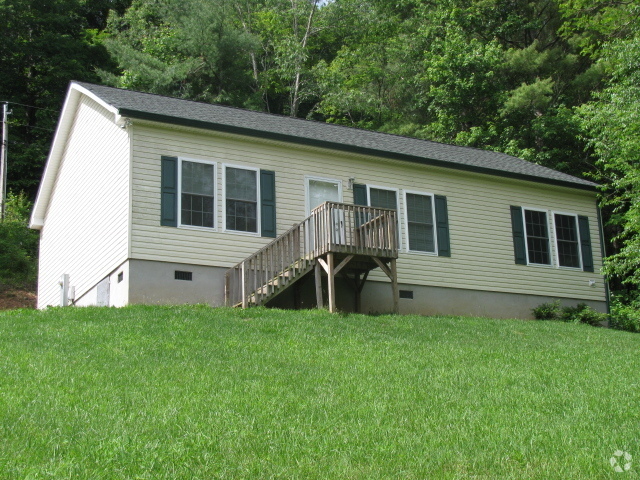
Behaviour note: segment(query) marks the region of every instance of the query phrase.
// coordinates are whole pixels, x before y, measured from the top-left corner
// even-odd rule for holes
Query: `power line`
[[[6,103],[14,105],[24,106],[25,107],[34,108],[42,110],[49,111],[56,113],[58,113],[58,110],[49,109],[47,108],[34,106],[11,101],[0,101],[0,103]]]
[[[14,127],[21,127],[30,128],[48,131],[53,132],[55,132],[55,129],[51,129],[42,127],[32,126],[25,124],[17,124],[11,123],[11,126]]]

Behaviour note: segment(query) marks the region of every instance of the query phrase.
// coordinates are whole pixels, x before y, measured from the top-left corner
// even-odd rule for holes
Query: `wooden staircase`
[[[325,272],[329,279],[329,309],[335,311],[335,297],[334,280],[338,272],[350,280],[349,271],[355,277],[357,299],[369,271],[379,267],[392,279],[394,309],[397,310],[397,276],[395,272],[395,261],[398,255],[397,224],[397,214],[395,210],[352,205],[333,202],[326,202],[313,210],[310,216],[281,235],[264,247],[227,271],[225,279],[225,297],[227,305],[246,308],[253,305],[262,305],[271,300],[315,269],[317,304],[323,306],[322,291],[319,286],[321,271]]]

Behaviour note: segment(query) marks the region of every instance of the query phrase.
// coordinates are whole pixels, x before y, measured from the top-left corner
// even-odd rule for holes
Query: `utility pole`
[[[8,138],[8,130],[7,117],[11,112],[8,111],[8,102],[3,102],[2,127],[2,139],[0,161],[0,221],[4,221],[6,206],[6,198],[7,194],[6,190],[7,176],[7,160]]]

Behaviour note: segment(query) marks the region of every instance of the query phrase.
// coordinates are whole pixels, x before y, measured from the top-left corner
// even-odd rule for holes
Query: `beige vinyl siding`
[[[78,299],[127,259],[128,248],[129,168],[130,145],[127,132],[114,124],[114,115],[92,100],[83,96],[79,104],[57,176],[41,233],[40,251],[38,303],[39,307],[59,304],[59,289],[58,280],[63,273],[70,274],[70,285],[74,286]]]
[[[573,213],[589,217],[596,273],[601,265],[595,194],[579,190],[480,174],[313,148],[307,148],[193,129],[172,128],[136,123],[133,150],[133,196],[132,257],[139,259],[192,263],[213,266],[230,267],[266,244],[270,239],[220,232],[223,222],[221,181],[224,175],[218,174],[217,232],[199,231],[159,226],[160,204],[160,155],[169,155],[217,161],[220,166],[224,163],[272,170],[276,172],[277,218],[279,234],[304,218],[305,208],[305,175],[342,179],[344,202],[353,202],[353,192],[347,188],[349,177],[357,182],[382,188],[397,188],[404,250],[406,245],[404,190],[447,196],[452,258],[415,253],[402,252],[398,261],[399,283],[550,296],[561,296],[589,300],[604,300],[604,280],[599,274],[558,268],[516,265],[514,261],[510,205]],[[373,271],[370,279],[387,281],[383,274]],[[596,287],[588,286],[591,279],[596,280]],[[551,255],[555,258],[555,244]]]

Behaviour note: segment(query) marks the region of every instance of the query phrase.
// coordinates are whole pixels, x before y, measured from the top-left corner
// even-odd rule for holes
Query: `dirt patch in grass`
[[[0,285],[0,311],[5,310],[24,308],[28,308],[32,309],[36,308],[36,295],[35,290],[23,287],[13,287]]]

